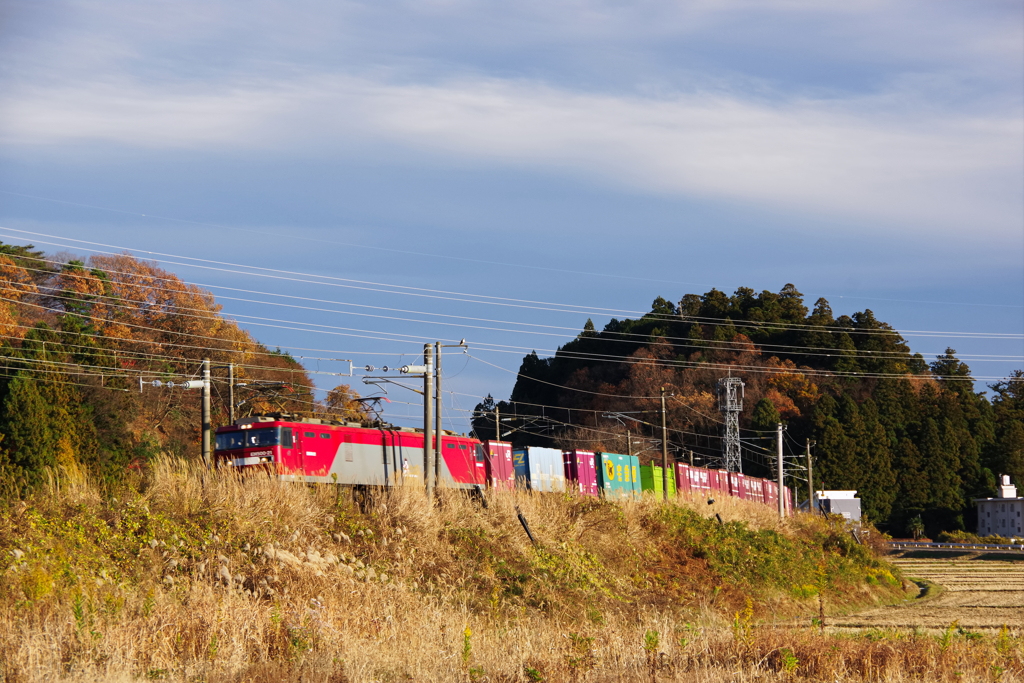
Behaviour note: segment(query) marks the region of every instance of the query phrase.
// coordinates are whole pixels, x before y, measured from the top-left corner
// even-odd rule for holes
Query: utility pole
[[[441,348],[467,348],[464,339],[459,344],[445,345],[439,341],[435,342],[435,378],[436,430],[436,444],[434,464],[434,477],[435,487],[440,478],[440,464],[444,457],[443,446],[443,429],[442,424],[443,410],[441,384]]]
[[[442,419],[443,413],[441,386],[441,352],[442,344],[438,340],[435,344],[435,411],[436,429],[435,427],[436,448],[434,464],[434,475],[435,487],[440,478],[440,463],[444,456],[442,435],[443,435]]]
[[[688,450],[689,456],[689,463],[690,467],[693,467],[694,465],[693,451],[694,450],[690,449]]]
[[[631,435],[630,430],[627,429],[627,455],[631,457],[632,455],[632,450]]]
[[[784,483],[783,460],[783,427],[782,423],[777,423],[777,466],[778,488],[778,511],[780,519],[785,517],[784,500]]]
[[[814,493],[813,478],[811,454],[811,449],[812,441],[807,438],[806,445],[806,459],[808,482],[808,491],[809,495],[808,502],[808,512],[814,515],[814,498],[813,500]]]
[[[234,383],[233,362],[231,362],[228,367],[229,371],[229,424],[234,425],[235,419]]]
[[[500,442],[501,438],[500,417],[500,408],[496,403],[494,414],[495,414],[496,428],[496,441]]]
[[[211,409],[210,362],[208,358],[203,360],[202,371],[202,457],[204,464],[209,468],[211,464]]]
[[[664,385],[661,388],[661,407],[662,429],[663,493],[664,500],[668,501],[668,462],[667,439],[666,402],[665,396],[666,392]]]
[[[433,410],[434,406],[433,393],[433,349],[431,344],[427,343],[424,347],[424,437],[424,452],[423,473],[426,492],[429,498],[433,491],[432,471],[433,437]]]

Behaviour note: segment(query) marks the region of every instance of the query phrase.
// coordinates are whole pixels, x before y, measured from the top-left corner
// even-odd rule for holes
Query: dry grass
[[[829,605],[866,605],[896,598],[899,589],[872,580],[890,570],[849,551],[821,522],[800,518],[781,523],[765,508],[738,500],[723,503],[639,501],[616,505],[570,497],[487,493],[487,507],[457,492],[442,491],[434,504],[414,489],[379,494],[364,513],[330,487],[308,487],[206,472],[178,461],[159,461],[138,485],[103,494],[81,476],[65,473],[33,500],[12,502],[0,514],[0,673],[3,680],[362,681],[519,681],[988,680],[1021,676],[1021,641],[1015,632],[984,636],[954,629],[939,637],[880,631],[860,635],[822,634],[808,626],[818,599],[793,595],[785,581],[757,580],[760,560],[827,591]],[[725,566],[715,537],[768,545]],[[813,562],[771,556],[780,541],[829,560],[814,577]],[[528,521],[539,547],[533,548],[515,515],[518,508]],[[804,628],[775,627],[788,616],[801,616]],[[713,510],[728,524],[705,526]]]

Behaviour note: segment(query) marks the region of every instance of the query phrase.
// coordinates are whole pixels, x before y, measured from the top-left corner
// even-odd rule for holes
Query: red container
[[[512,447],[510,443],[491,441],[486,441],[482,446],[485,456],[484,461],[487,483],[491,488],[503,490],[511,490],[515,488],[515,473],[512,455]]]
[[[697,490],[705,497],[709,496],[711,489],[711,478],[709,469],[702,467],[700,468],[691,468],[691,488]]]
[[[598,497],[599,493],[596,466],[596,458],[594,452],[573,450],[563,452],[564,473],[567,481],[567,490],[573,485],[579,493],[586,496]]]
[[[729,494],[734,497],[745,499],[746,497],[746,492],[745,477],[743,474],[734,472],[728,472]]]
[[[761,503],[764,503],[763,484],[763,480],[755,477],[747,477],[748,493],[747,499]]]
[[[729,484],[728,472],[724,470],[712,470],[713,477],[717,480],[717,489],[721,495],[731,495]]]
[[[693,492],[691,487],[690,466],[682,463],[676,463],[676,473],[675,477],[677,494],[682,495],[691,496]]]

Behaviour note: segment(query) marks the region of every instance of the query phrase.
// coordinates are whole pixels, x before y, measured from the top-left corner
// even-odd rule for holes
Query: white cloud
[[[726,93],[693,93],[657,98],[576,92],[532,82],[491,79],[464,80],[435,85],[404,85],[344,76],[322,76],[291,82],[250,82],[213,91],[189,82],[152,87],[126,81],[19,90],[3,106],[3,145],[56,145],[83,142],[111,143],[153,149],[183,148],[197,150],[236,148],[314,154],[337,154],[356,146],[388,144],[464,162],[529,167],[579,174],[634,191],[704,196],[834,216],[876,219],[884,229],[899,222],[914,231],[969,229],[975,234],[1018,234],[1021,191],[1014,181],[1024,175],[1024,139],[1018,117],[957,115],[894,95],[848,99],[767,101]]]
[[[152,3],[72,2],[56,15],[34,8],[7,37],[8,50],[19,58],[0,61],[0,144],[24,149],[39,146],[84,150],[110,145],[196,151],[258,150],[299,155],[433,154],[441,162],[507,165],[580,175],[629,191],[708,197],[832,218],[851,218],[916,232],[970,230],[972,234],[1019,236],[1024,134],[1021,129],[1021,28],[1015,3],[964,9],[959,2],[918,4],[874,2],[826,6],[806,0],[702,0],[694,3],[534,2],[501,6],[464,0],[440,0],[428,4],[336,2],[197,3],[185,0]],[[779,63],[760,70],[760,58]]]

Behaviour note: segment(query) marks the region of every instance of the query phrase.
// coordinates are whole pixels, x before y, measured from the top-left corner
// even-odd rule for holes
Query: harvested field
[[[831,620],[835,626],[942,629],[956,620],[961,627],[980,630],[1000,628],[1004,625],[1019,628],[1024,626],[1024,554],[916,551],[891,557],[891,561],[899,567],[906,577],[938,585],[926,589],[926,596],[903,605],[874,609]]]

